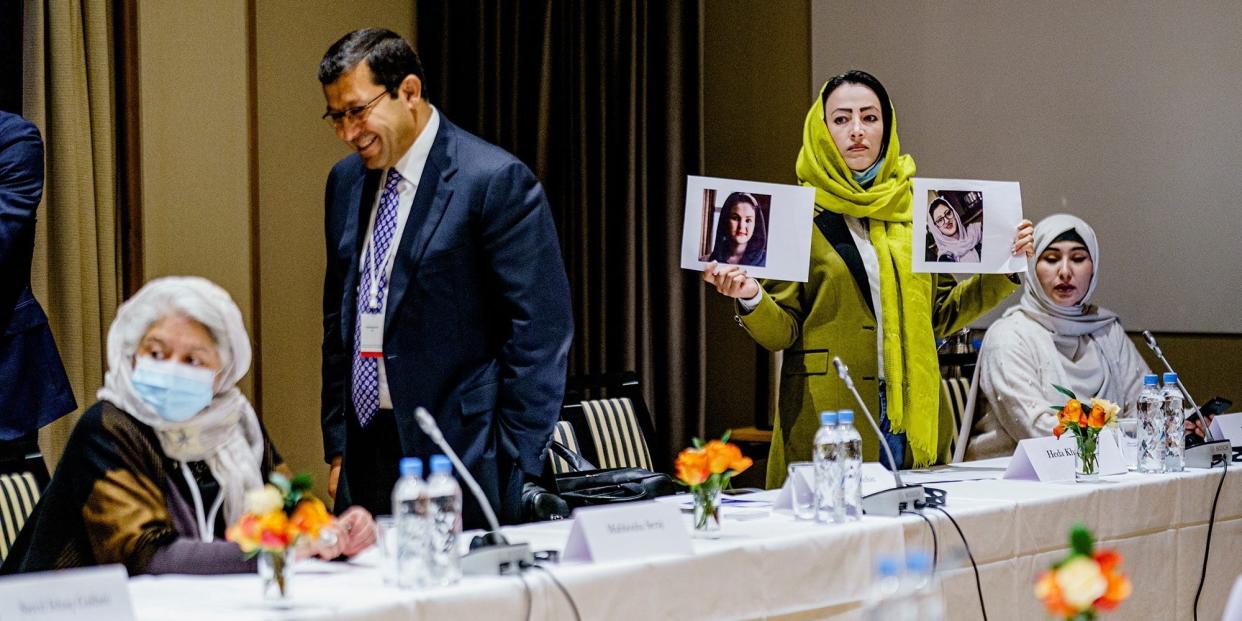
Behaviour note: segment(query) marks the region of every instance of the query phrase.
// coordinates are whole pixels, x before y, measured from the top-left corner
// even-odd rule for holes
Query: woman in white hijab
[[[0,574],[123,562],[131,573],[224,573],[254,571],[254,561],[245,561],[238,545],[223,540],[224,529],[244,512],[245,492],[262,487],[271,471],[282,467],[252,407],[236,385],[250,368],[251,349],[239,309],[223,289],[200,277],[172,277],[153,280],[120,307],[107,335],[108,370],[96,404],[78,422],[50,485],[17,541]],[[363,509],[351,509],[318,540],[306,542],[301,552],[327,558],[356,553],[374,541],[374,522]]]
[[[929,205],[927,227],[934,239],[937,249],[935,260],[951,262],[980,262],[980,246],[982,238],[982,222],[974,222],[965,226],[956,209],[945,198],[937,196]]]
[[[1133,416],[1144,375],[1150,372],[1115,314],[1088,302],[1099,281],[1100,255],[1095,232],[1083,220],[1063,213],[1045,218],[1035,228],[1035,256],[1029,260],[1021,303],[1009,309],[987,331],[979,356],[973,390],[978,392],[975,422],[965,457],[971,460],[1012,454],[1018,440],[1050,435],[1057,421],[1050,405],[1062,403],[1067,399],[1053,388],[1054,384],[1069,388],[1081,398],[1102,397],[1122,406],[1122,417]]]

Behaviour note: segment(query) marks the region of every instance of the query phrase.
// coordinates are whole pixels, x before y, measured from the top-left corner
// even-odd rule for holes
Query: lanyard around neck
[[[379,312],[380,308],[379,299],[379,286],[381,275],[387,273],[395,257],[397,245],[390,241],[381,263],[374,253],[374,240],[379,214],[379,202],[373,211],[370,226],[370,233],[366,239],[362,254],[362,260],[367,261],[371,264],[370,276],[368,284],[368,308],[374,312]],[[398,222],[399,220],[399,206],[400,196],[398,191]],[[394,230],[394,241],[396,235]],[[382,203],[382,193],[380,199]]]
[[[201,493],[195,479],[186,462],[181,462],[180,467],[189,488],[194,503],[200,538],[204,542],[212,542],[214,538],[214,524],[219,510],[222,505],[224,497],[224,489],[220,484],[217,495],[209,514],[205,514]]]

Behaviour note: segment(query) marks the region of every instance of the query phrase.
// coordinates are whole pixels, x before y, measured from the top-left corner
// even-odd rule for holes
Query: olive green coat
[[[859,392],[873,414],[879,417],[879,405],[876,319],[860,286],[866,286],[866,276],[855,256],[853,274],[837,249],[817,226],[812,235],[810,268],[807,282],[767,281],[761,283],[766,293],[753,311],[746,313],[739,307],[738,320],[760,346],[772,351],[784,350],[779,390],[778,410],[768,462],[767,487],[780,487],[786,476],[786,463],[811,460],[811,447],[821,410],[858,409],[854,400],[833,369],[832,358],[838,355],[848,366]],[[958,283],[951,275],[933,275],[933,330],[941,337],[963,328],[1007,297],[1018,285],[1005,275],[977,275]],[[947,461],[953,425],[945,396],[941,395],[940,417],[938,451],[941,461]],[[863,439],[864,459],[878,461],[879,446],[875,434],[859,412],[856,425]],[[834,240],[849,238],[843,219],[831,218]]]

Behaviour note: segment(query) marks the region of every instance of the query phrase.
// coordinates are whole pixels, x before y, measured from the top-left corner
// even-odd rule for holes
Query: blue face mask
[[[138,358],[131,381],[134,389],[141,399],[166,420],[172,422],[183,422],[190,419],[209,405],[213,397],[215,372],[209,369],[198,368],[170,361],[160,361],[144,356]]]

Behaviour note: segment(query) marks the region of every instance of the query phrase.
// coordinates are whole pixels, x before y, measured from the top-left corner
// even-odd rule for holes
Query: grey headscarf
[[[1092,228],[1080,218],[1066,214],[1056,214],[1046,218],[1036,225],[1034,236],[1034,254],[1028,260],[1023,294],[1020,303],[1004,312],[1004,317],[1021,311],[1056,336],[1078,336],[1087,335],[1106,328],[1120,319],[1114,313],[1088,303],[1098,283],[1101,263],[1097,238]],[[1086,293],[1078,303],[1072,306],[1060,306],[1053,302],[1044,291],[1036,273],[1036,266],[1040,256],[1055,238],[1073,229],[1083,239],[1093,263],[1093,273]]]
[[[262,433],[253,407],[235,385],[248,371],[251,360],[251,348],[239,308],[224,289],[201,277],[166,277],[150,281],[119,308],[109,331],[107,343],[108,365],[104,386],[97,393],[98,398],[110,402],[154,430],[166,455],[181,462],[205,461],[224,494],[223,508],[227,522],[232,523],[243,513],[245,492],[262,486],[260,467],[264,449]],[[185,422],[171,422],[158,415],[132,388],[134,358],[139,342],[155,321],[176,314],[186,315],[204,325],[216,340],[222,367],[216,376],[212,403]]]

